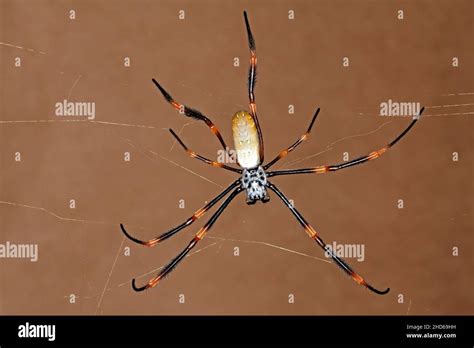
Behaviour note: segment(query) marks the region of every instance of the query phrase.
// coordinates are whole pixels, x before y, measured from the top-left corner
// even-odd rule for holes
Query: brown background
[[[474,111],[472,23],[472,1],[187,1],[1,1],[1,142],[0,243],[39,243],[39,261],[0,259],[0,314],[473,314],[472,115]],[[174,143],[166,128],[174,128],[195,151],[215,159],[220,145],[205,126],[177,114],[162,98],[150,80],[155,76],[178,100],[211,116],[231,145],[230,119],[235,111],[248,107],[246,84],[248,49],[242,12],[247,9],[257,45],[259,77],[256,91],[258,108],[265,139],[267,160],[302,135],[317,105],[322,109],[310,140],[275,168],[293,168],[340,162],[346,150],[352,158],[379,148],[394,138],[410,122],[404,118],[377,117],[380,103],[387,100],[418,101],[427,107],[422,119],[401,142],[379,160],[332,174],[283,177],[273,179],[327,242],[365,244],[365,262],[347,259],[370,282],[380,288],[391,287],[391,293],[381,297],[364,290],[325,259],[321,250],[310,241],[292,215],[273,194],[270,204],[247,206],[243,195],[236,199],[193,253],[160,286],[140,294],[132,292],[130,280],[137,276],[140,286],[185,245],[205,219],[152,250],[134,244],[123,238],[118,225],[122,221],[140,238],[150,238],[183,221],[236,177],[232,174],[191,159]],[[54,116],[54,104],[66,100],[96,102],[95,123],[81,118],[61,118]],[[22,68],[14,68],[14,57],[22,58]],[[350,68],[342,67],[342,57],[350,57]],[[125,151],[131,152],[132,162],[123,162]],[[132,67],[124,68],[123,59],[130,56]],[[405,20],[397,20],[398,9],[404,9]],[[288,104],[295,104],[295,115],[288,115]],[[453,68],[451,58],[459,57],[460,67]],[[76,10],[76,20],[68,19],[68,10]],[[241,67],[233,67],[233,57],[240,57]],[[405,209],[397,209],[397,199],[404,199]],[[23,155],[20,163],[13,161],[17,150]],[[75,304],[68,303],[70,293],[78,296]],[[288,10],[295,10],[295,20],[288,20]],[[452,152],[459,152],[459,162],[452,162]],[[295,304],[288,304],[288,294],[295,294]],[[69,210],[69,199],[75,199],[77,207]],[[185,10],[186,20],[177,19],[180,10]],[[185,294],[185,304],[178,303],[178,294]],[[185,199],[185,209],[179,209],[178,200]],[[237,245],[241,256],[232,256]],[[460,256],[451,256],[456,245]],[[132,255],[123,256],[128,245]]]

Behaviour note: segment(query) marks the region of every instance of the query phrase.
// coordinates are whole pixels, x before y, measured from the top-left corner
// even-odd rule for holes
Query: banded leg
[[[263,163],[264,157],[264,148],[263,135],[259,123],[256,106],[254,90],[255,89],[257,69],[257,63],[256,48],[255,41],[252,34],[249,22],[246,11],[244,11],[244,16],[246,27],[247,33],[250,52],[250,64],[248,78],[248,85],[249,101],[250,113],[254,120],[257,130],[259,141],[259,151],[260,163]]]
[[[216,136],[226,152],[228,148],[221,134],[218,129],[212,121],[207,117],[197,110],[190,108],[175,101],[167,91],[153,78],[152,80],[156,86],[160,91],[167,102],[169,103],[176,109],[188,117],[199,120],[203,121],[210,129],[215,136]]]
[[[135,291],[142,291],[153,287],[157,285],[159,281],[169,274],[184,258],[196,245],[205,235],[207,232],[213,225],[221,214],[229,204],[243,189],[242,187],[237,187],[231,194],[222,204],[218,209],[211,217],[203,227],[196,233],[194,238],[190,242],[187,247],[180,252],[173,260],[164,267],[162,268],[160,272],[145,285],[141,287],[136,287],[135,279],[132,280],[132,286]]]
[[[318,108],[315,113],[307,130],[296,142],[286,149],[280,152],[278,156],[277,156],[271,161],[264,166],[263,169],[266,170],[281,159],[285,157],[298,146],[308,138],[314,123],[320,111],[320,108]]]
[[[121,229],[125,236],[134,242],[145,246],[152,247],[161,242],[171,237],[178,232],[187,227],[206,214],[206,212],[238,185],[240,184],[240,178],[230,185],[223,191],[217,196],[204,206],[196,211],[194,214],[183,223],[168,231],[152,239],[147,241],[143,241],[136,238],[130,235],[122,224],[120,224]]]
[[[219,162],[213,161],[195,153],[194,151],[188,148],[178,136],[172,129],[168,129],[171,133],[187,153],[191,158],[195,158],[204,162],[214,167],[218,167],[221,168],[241,174],[242,170],[240,169],[231,167]]]
[[[369,155],[359,157],[353,160],[334,165],[326,165],[308,168],[299,169],[291,170],[285,170],[275,171],[267,173],[268,177],[283,175],[302,174],[315,173],[320,174],[335,171],[346,168],[356,165],[361,164],[379,157],[383,154],[390,148],[396,144],[404,135],[406,135],[418,120],[424,110],[424,106],[418,114],[404,131],[396,138],[391,142],[382,148],[376,151],[371,152]]]
[[[344,261],[343,259],[336,256],[330,247],[326,245],[324,241],[320,238],[315,230],[293,206],[282,192],[273,184],[269,183],[268,186],[271,190],[275,192],[291,211],[298,221],[303,227],[308,235],[326,252],[327,252],[338,266],[355,281],[359,284],[364,286],[370,290],[380,295],[387,294],[390,289],[388,288],[382,291],[375,288],[369,284]]]

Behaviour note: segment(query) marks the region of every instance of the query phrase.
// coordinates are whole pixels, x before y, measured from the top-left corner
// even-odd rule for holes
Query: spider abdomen
[[[254,120],[250,114],[246,111],[240,111],[235,113],[232,119],[232,128],[235,148],[237,156],[237,160],[240,166],[248,169],[255,168],[260,165],[259,146],[259,139],[256,125]]]

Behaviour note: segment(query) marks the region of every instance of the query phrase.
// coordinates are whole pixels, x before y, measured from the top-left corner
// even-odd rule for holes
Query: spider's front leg
[[[359,284],[380,295],[383,295],[388,293],[390,289],[388,288],[382,291],[377,289],[365,281],[362,276],[357,273],[341,258],[335,255],[331,248],[321,239],[316,231],[304,218],[294,207],[287,198],[276,186],[269,182],[267,186],[281,199],[290,210],[299,222],[303,227],[308,235],[327,253],[331,256],[332,260],[347,274],[355,281]]]
[[[211,228],[221,214],[226,208],[229,204],[243,189],[240,185],[231,193],[218,209],[211,217],[201,229],[196,233],[194,237],[189,243],[187,247],[183,249],[180,253],[165,266],[161,270],[158,274],[145,285],[141,287],[136,287],[135,279],[132,280],[132,286],[135,291],[142,291],[153,287],[157,285],[159,281],[165,277],[185,258],[188,253],[192,250]]]
[[[136,243],[150,247],[154,246],[160,242],[169,238],[183,229],[189,226],[193,223],[200,218],[205,215],[206,212],[225,196],[233,189],[239,185],[241,180],[239,178],[230,185],[223,191],[204,206],[196,211],[193,215],[184,222],[172,229],[150,240],[146,241],[140,240],[134,237],[128,233],[123,224],[120,224],[121,229],[127,238],[131,240]]]

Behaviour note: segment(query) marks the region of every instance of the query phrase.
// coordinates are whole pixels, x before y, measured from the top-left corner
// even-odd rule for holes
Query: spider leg
[[[187,227],[206,214],[206,212],[225,196],[240,183],[240,178],[230,185],[223,191],[217,196],[209,202],[206,205],[199,209],[189,218],[186,221],[172,229],[150,240],[146,241],[140,240],[130,235],[122,224],[120,224],[121,229],[125,236],[134,242],[145,246],[152,247],[161,242],[171,237],[178,232],[186,227]]]
[[[286,197],[276,186],[271,183],[268,183],[268,187],[278,195],[278,196],[286,205],[291,211],[298,221],[303,227],[308,235],[326,252],[327,252],[338,266],[355,281],[359,284],[364,286],[370,290],[378,294],[382,295],[388,293],[390,289],[388,288],[382,291],[375,288],[369,284],[344,261],[343,259],[336,256],[330,247],[326,245],[324,241],[320,238],[315,230],[293,206]]]
[[[217,167],[221,168],[241,174],[242,170],[240,169],[231,167],[219,162],[213,161],[202,156],[196,153],[192,150],[187,147],[175,132],[172,129],[168,129],[171,133],[187,153],[191,158],[195,158],[208,164],[214,167]]]
[[[298,140],[289,147],[286,149],[280,152],[278,156],[277,156],[271,161],[262,167],[265,171],[266,170],[281,159],[285,157],[286,156],[298,146],[302,143],[308,138],[314,123],[320,111],[320,108],[318,108],[315,113],[307,130]]]
[[[219,141],[222,145],[226,152],[228,148],[221,134],[218,129],[213,122],[199,111],[188,107],[179,103],[175,101],[167,91],[153,78],[152,80],[156,86],[160,91],[167,102],[171,104],[174,108],[185,114],[188,117],[199,120],[203,121],[209,127],[213,134],[217,137]]]
[[[391,142],[382,148],[376,151],[371,152],[369,155],[359,157],[353,160],[333,165],[326,165],[314,167],[300,169],[290,170],[283,170],[268,172],[267,175],[269,177],[280,175],[305,174],[311,173],[315,173],[320,174],[335,171],[346,168],[356,165],[361,164],[379,157],[383,154],[390,148],[398,142],[414,125],[418,120],[424,110],[424,106],[418,114],[404,131],[396,138]]]
[[[246,11],[243,12],[246,26],[247,33],[250,52],[250,64],[248,78],[248,85],[249,101],[250,113],[255,123],[257,130],[259,141],[259,149],[260,163],[263,163],[264,157],[264,148],[263,135],[259,123],[258,119],[254,92],[256,81],[257,68],[257,64],[256,47],[255,42],[250,26]]]
[[[213,225],[221,214],[229,204],[243,189],[242,187],[237,187],[222,204],[206,223],[195,235],[193,239],[189,242],[188,246],[181,251],[177,256],[170,261],[167,265],[162,268],[160,272],[145,285],[141,287],[137,287],[135,279],[132,280],[132,286],[135,291],[142,291],[153,287],[157,285],[159,281],[169,274],[184,258],[196,245],[205,235],[207,232]]]

